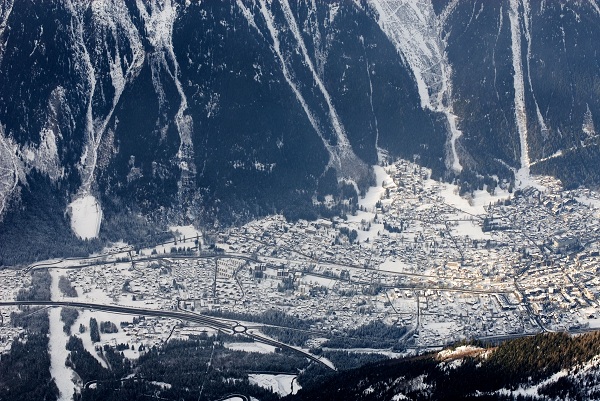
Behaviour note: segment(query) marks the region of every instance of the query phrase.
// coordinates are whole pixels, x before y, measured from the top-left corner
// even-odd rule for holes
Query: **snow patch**
[[[510,5],[509,16],[511,31],[511,38],[512,60],[514,73],[513,77],[514,89],[515,93],[514,102],[516,123],[520,141],[521,156],[520,157],[520,167],[515,176],[517,186],[522,187],[526,186],[530,181],[530,163],[528,143],[527,120],[525,104],[525,95],[523,69],[521,57],[522,53],[521,48],[521,35],[519,9],[520,0],[510,0]]]
[[[387,186],[395,186],[394,182],[392,178],[385,170],[382,166],[375,165],[373,168],[376,177],[375,180],[375,186],[370,187],[364,197],[359,199],[358,204],[365,210],[371,212],[375,212],[375,207],[377,203],[385,192]]]
[[[250,383],[262,387],[282,396],[286,396],[290,394],[296,394],[301,387],[296,381],[296,375],[292,375],[280,374],[276,375],[268,374],[249,374],[248,376]]]
[[[485,207],[491,203],[506,199],[510,197],[508,191],[497,188],[494,195],[492,195],[486,191],[482,190],[474,191],[473,196],[468,199],[460,196],[458,186],[446,183],[441,185],[440,194],[444,199],[445,203],[471,215],[481,215],[486,214]]]
[[[177,232],[182,235],[189,239],[193,238],[194,237],[200,237],[200,238],[204,235],[199,231],[192,225],[188,225],[186,226],[170,226],[168,230],[174,233],[176,233]]]
[[[464,236],[468,236],[470,239],[481,240],[491,239],[491,233],[484,233],[481,226],[478,222],[465,220],[467,221],[459,221],[456,226],[452,227],[452,233],[455,235]]]
[[[49,316],[49,341],[50,369],[51,375],[54,379],[60,393],[59,397],[59,401],[65,401],[72,400],[74,392],[77,388],[75,384],[75,374],[73,370],[65,365],[65,363],[70,353],[66,348],[68,337],[63,330],[63,324],[61,318],[62,307],[50,309]],[[58,281],[61,274],[61,270],[51,269],[50,272],[52,278],[51,289],[51,300],[56,301],[61,298],[61,293],[58,285]]]
[[[69,204],[68,209],[70,211],[71,221],[71,227],[74,233],[82,239],[87,239],[96,238],[99,232],[103,214],[100,206],[95,197],[89,194],[85,194],[77,198]]]
[[[256,342],[241,342],[239,343],[224,343],[223,346],[228,349],[235,351],[253,352],[257,353],[266,354],[274,353],[276,348],[276,347],[267,344]]]

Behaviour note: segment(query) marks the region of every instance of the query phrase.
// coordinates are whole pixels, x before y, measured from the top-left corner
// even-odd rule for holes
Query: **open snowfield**
[[[427,323],[427,322],[422,323],[422,325],[424,330],[433,332],[441,336],[447,336],[451,334],[451,332],[456,330],[457,328],[456,322],[450,322],[452,321],[446,322],[441,321],[437,322],[431,322]]]
[[[177,232],[183,236],[187,239],[191,239],[197,237],[202,238],[202,233],[196,229],[193,225],[189,225],[185,226],[170,226],[169,229],[171,232],[175,233]]]
[[[392,259],[388,259],[379,265],[378,269],[381,270],[394,272],[398,273],[407,272],[411,272],[415,269],[411,267],[411,266],[404,262],[398,259],[394,260]]]
[[[95,197],[87,193],[86,195],[79,197],[69,204],[68,209],[70,210],[71,218],[71,227],[75,234],[84,239],[88,239],[97,237],[99,232],[103,214],[100,206]]]
[[[445,183],[440,185],[440,195],[444,198],[444,202],[466,213],[473,215],[481,215],[486,213],[484,207],[491,203],[506,199],[511,195],[508,192],[497,189],[495,195],[492,195],[487,192],[482,190],[474,191],[474,197],[469,199],[460,196],[458,192],[458,186],[451,184]]]
[[[301,388],[295,380],[297,376],[293,375],[278,374],[280,375],[264,374],[249,374],[249,382],[274,392],[279,395],[284,396],[291,394],[296,394],[299,389]]]
[[[266,344],[255,342],[242,342],[238,343],[225,343],[224,347],[231,350],[237,351],[252,352],[264,354],[274,353],[276,348],[276,347]]]
[[[384,167],[378,165],[374,165],[373,167],[376,177],[375,182],[375,186],[369,188],[364,198],[359,198],[358,202],[359,206],[361,206],[367,211],[374,212],[375,204],[380,200],[382,196],[385,192],[385,188],[382,186],[382,182],[385,186],[390,185],[395,185],[391,176],[385,171]]]
[[[375,206],[385,193],[387,186],[395,186],[392,178],[385,170],[383,166],[374,165],[373,167],[376,177],[375,182],[375,186],[370,187],[364,198],[359,198],[358,202],[359,206],[363,208],[363,211],[358,210],[355,216],[348,215],[348,222],[359,224],[363,221],[367,222],[371,222],[371,228],[369,231],[357,230],[358,235],[357,240],[364,244],[367,240],[371,242],[377,237],[377,233],[384,230],[383,224],[379,224],[372,222],[376,215]]]
[[[481,240],[491,239],[491,234],[483,232],[481,226],[477,222],[471,221],[459,221],[456,226],[452,228],[452,232],[456,235],[467,236],[472,239]]]
[[[301,278],[301,282],[306,284],[319,285],[327,288],[331,288],[336,284],[336,280],[322,277],[312,276],[308,276],[308,275]]]
[[[55,381],[60,393],[59,401],[73,400],[73,395],[77,387],[74,382],[74,371],[65,365],[69,352],[66,348],[68,337],[63,330],[63,323],[61,319],[61,314],[62,308],[59,307],[50,309],[49,316],[49,351],[51,363],[50,370],[51,374]],[[56,269],[51,269],[50,273],[52,277],[51,294],[51,299],[54,301],[60,300],[62,296],[58,286],[59,277],[63,275],[63,271]]]
[[[586,196],[579,196],[581,197],[576,197],[576,200],[580,203],[587,205],[591,208],[596,209],[600,209],[600,199],[595,198]]]
[[[120,322],[125,322],[132,323],[134,316],[99,311],[81,310],[79,316],[73,325],[71,329],[72,334],[78,337],[82,340],[84,347],[103,367],[108,368],[106,361],[100,357],[96,351],[96,346],[101,346],[105,344],[115,345],[118,344],[127,344],[132,342],[132,338],[125,333],[120,327]],[[101,333],[101,339],[100,343],[93,343],[90,336],[89,327],[90,320],[93,316],[99,323],[109,321],[115,324],[120,330],[116,333]],[[127,349],[123,351],[125,356],[130,359],[136,359],[140,356],[138,350],[140,343],[135,342],[135,350]],[[79,333],[79,328],[82,324],[87,330],[83,333]]]

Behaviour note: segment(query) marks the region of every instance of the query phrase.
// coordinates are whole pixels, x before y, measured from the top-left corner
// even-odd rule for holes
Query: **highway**
[[[242,334],[254,339],[255,341],[263,343],[302,354],[305,357],[330,369],[336,371],[335,367],[318,357],[308,352],[303,350],[264,336],[248,331],[248,327],[245,326],[236,321],[222,318],[216,318],[195,313],[191,313],[178,310],[165,310],[138,308],[111,304],[110,305],[81,302],[63,301],[0,301],[0,307],[13,306],[40,306],[63,307],[83,308],[122,314],[157,317],[172,318],[199,324],[218,330],[222,330],[231,334]]]
[[[309,353],[273,339],[257,334],[252,331],[270,325],[256,324],[245,325],[233,320],[216,318],[183,310],[158,310],[137,308],[115,305],[106,305],[64,301],[66,302],[0,302],[0,306],[17,305],[28,305],[67,306],[100,310],[117,313],[174,318],[195,323],[234,334],[242,334],[252,338],[256,341],[303,354],[308,359],[333,369],[331,365],[321,360],[316,356]],[[514,293],[516,289],[477,289],[473,287],[474,280],[461,277],[457,286],[450,286],[416,281],[411,283],[401,284],[381,284],[384,290],[395,288],[414,291],[425,290],[444,291],[477,294],[503,294]],[[239,253],[223,252],[211,254],[193,255],[175,254],[141,255],[136,257],[129,253],[129,259],[133,262],[145,262],[157,260],[168,260],[237,259],[255,263],[275,262],[280,258],[267,256],[257,257]],[[100,264],[111,264],[118,255],[127,256],[128,249],[121,249],[113,252],[93,257],[69,258],[32,264],[23,270],[24,274],[32,270],[56,267],[67,269],[79,269]],[[320,260],[319,265],[343,268],[356,271],[378,273],[409,277],[413,279],[439,279],[440,277],[433,275],[372,269],[350,264]],[[303,275],[311,276],[366,285],[371,283],[360,280],[344,279],[319,273],[303,271]],[[417,310],[417,324],[403,336],[403,341],[419,329],[421,310]],[[527,311],[533,321],[540,327],[542,331],[546,331],[541,322],[525,302]],[[303,257],[311,257],[293,249],[288,250]],[[497,336],[511,339],[523,335]],[[514,284],[518,290],[517,283]]]

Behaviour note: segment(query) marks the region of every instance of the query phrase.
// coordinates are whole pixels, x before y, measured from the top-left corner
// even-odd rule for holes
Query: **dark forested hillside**
[[[600,374],[595,357],[600,353],[600,335],[596,332],[572,337],[561,333],[544,334],[505,342],[499,346],[444,358],[440,358],[437,353],[409,358],[372,363],[354,370],[342,372],[316,381],[302,389],[297,395],[285,398],[292,400],[386,400],[395,399],[432,400],[484,399],[505,400],[525,399],[523,393],[515,390],[531,388],[528,393],[537,396],[533,399],[563,399],[567,394],[576,399],[593,399],[599,396],[598,378]],[[551,379],[557,372],[564,372]]]
[[[516,172],[550,174],[560,177],[566,186],[598,185],[598,145],[595,122],[600,114],[597,45],[600,34],[600,8],[595,1],[477,0],[403,2],[396,0],[323,1],[311,0],[204,2],[176,0],[73,2],[69,0],[34,2],[3,0],[0,7],[0,244],[18,237],[34,250],[29,259],[52,256],[44,240],[53,228],[68,240],[61,251],[73,255],[102,244],[81,244],[77,237],[111,239],[116,222],[126,222],[119,237],[135,243],[133,229],[147,223],[157,225],[178,222],[202,224],[233,224],[270,213],[282,213],[293,219],[343,213],[341,205],[374,182],[370,166],[386,157],[410,159],[432,168],[434,176],[459,181],[465,191],[479,186],[479,182],[513,181]],[[98,211],[99,227],[89,235],[67,233],[80,210],[71,206],[83,198]],[[8,264],[21,257],[13,246],[0,249],[0,257]],[[318,200],[331,194],[338,207],[326,212]]]

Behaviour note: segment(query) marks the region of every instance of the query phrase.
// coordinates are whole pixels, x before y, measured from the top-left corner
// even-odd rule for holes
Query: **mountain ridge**
[[[352,2],[239,0],[229,3],[123,0],[95,2],[55,0],[42,4],[4,0],[0,5],[0,154],[1,237],[29,235],[6,226],[6,215],[19,208],[32,213],[36,206],[24,203],[21,191],[29,191],[34,169],[49,178],[50,191],[66,205],[62,218],[69,223],[78,209],[67,205],[85,197],[103,213],[97,235],[108,237],[102,228],[127,215],[142,215],[153,221],[186,221],[200,225],[227,224],[278,211],[292,218],[351,211],[355,198],[374,180],[370,167],[383,157],[413,159],[433,169],[434,176],[457,181],[465,193],[482,187],[484,180],[501,186],[526,185],[529,173],[555,175],[568,187],[597,184],[600,176],[594,167],[599,157],[594,120],[600,112],[596,72],[600,59],[594,50],[600,9],[594,1],[546,3],[532,0],[477,1],[429,1],[410,4],[395,0],[365,0]],[[319,205],[326,195],[332,195],[339,205],[333,212]]]

